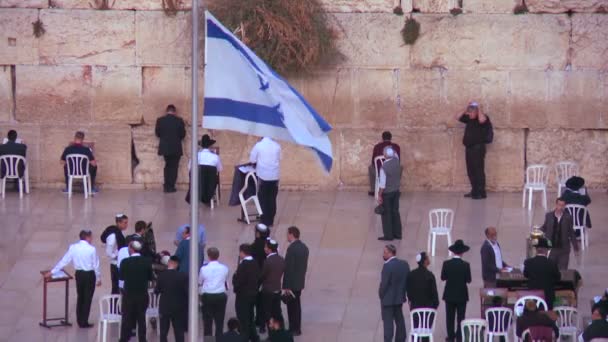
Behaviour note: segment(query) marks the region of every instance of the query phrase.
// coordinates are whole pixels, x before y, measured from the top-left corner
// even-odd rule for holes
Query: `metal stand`
[[[43,275],[43,308],[42,315],[43,317],[42,322],[38,323],[43,327],[49,328],[60,326],[72,326],[68,318],[69,296],[69,281],[74,278],[71,275],[64,271],[67,277],[59,278],[44,278],[44,275],[49,271],[43,271],[39,272]],[[54,283],[56,282],[65,282],[65,307],[64,316],[57,318],[47,318],[47,287],[48,283]],[[49,323],[57,321],[59,323]]]

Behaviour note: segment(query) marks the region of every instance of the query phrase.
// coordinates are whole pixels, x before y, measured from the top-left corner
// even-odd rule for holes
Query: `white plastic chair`
[[[259,216],[263,214],[259,201],[258,196],[258,184],[257,177],[255,172],[248,172],[245,178],[244,184],[243,188],[239,192],[239,198],[242,208],[244,215],[245,221],[246,219],[247,224],[250,224],[249,213],[248,215],[247,204],[249,201],[253,201]],[[248,187],[250,177],[252,178],[255,184],[256,193],[245,200],[244,198],[244,194]]]
[[[518,341],[520,340],[516,335],[517,327],[516,329],[517,323],[516,318],[523,314],[526,301],[531,300],[535,302],[538,309],[542,309],[546,311],[549,309],[546,302],[543,298],[532,295],[528,295],[530,296],[525,296],[518,298],[514,306],[514,312],[515,316],[513,321],[514,329],[513,328],[514,341]],[[522,336],[523,338],[523,333]]]
[[[570,204],[565,206],[567,210],[568,210],[572,217],[573,221],[573,227],[575,231],[580,231],[581,243],[581,247],[584,251],[588,246],[589,240],[588,231],[585,224],[587,215],[587,209],[584,205]]]
[[[214,196],[211,198],[210,205],[211,209],[214,209],[215,206],[219,206],[220,197],[219,188],[220,187],[219,182],[216,187]],[[219,176],[219,173],[218,174]]]
[[[374,197],[378,202],[379,198],[379,181],[380,169],[384,163],[386,159],[384,156],[378,156],[374,158],[373,163],[374,168],[375,172],[375,184]]]
[[[452,244],[451,239],[451,231],[453,227],[454,215],[453,210],[444,208],[438,209],[433,209],[429,211],[429,232],[427,242],[427,250],[431,250],[431,255],[435,256],[436,236],[441,235],[447,236],[447,242],[449,247]],[[451,251],[449,254],[451,255]]]
[[[72,184],[74,179],[81,179],[83,183],[84,195],[85,198],[88,198],[88,196],[91,191],[91,179],[89,173],[89,159],[86,155],[80,154],[70,154],[66,156],[66,161],[68,177],[68,198],[71,198],[72,194]]]
[[[557,307],[553,307],[553,311],[557,313],[558,317],[557,322],[556,322],[560,332],[560,336],[572,336],[572,340],[575,341],[578,331],[577,325],[578,316],[578,312],[576,308],[564,306]]]
[[[579,175],[579,167],[577,163],[570,161],[562,161],[555,164],[556,179],[558,192],[557,191],[558,197],[562,195],[562,188],[564,188],[566,182],[570,177]]]
[[[513,319],[513,312],[511,309],[504,307],[495,307],[486,310],[485,315],[488,326],[487,332],[488,340],[493,341],[494,337],[502,337],[508,342],[509,337],[508,336],[510,327],[511,327]]]
[[[155,294],[154,289],[150,289],[148,290],[149,302],[148,307],[146,310],[145,318],[146,322],[146,331],[148,331],[148,327],[149,323],[152,318],[155,318],[158,323],[159,321],[159,302],[160,294]]]
[[[27,163],[25,157],[17,155],[4,155],[0,157],[0,169],[3,165],[6,172],[4,178],[2,178],[2,183],[0,186],[0,193],[2,194],[2,198],[5,198],[6,190],[6,179],[17,179],[19,186],[19,194],[21,199],[23,196],[24,184],[25,182],[25,192],[29,193],[27,166]],[[19,177],[18,167],[21,161],[25,167],[24,174],[22,178]]]
[[[108,325],[114,323],[118,323],[118,331],[120,335],[121,323],[121,319],[122,319],[120,306],[121,304],[121,295],[106,295],[101,297],[99,301],[100,313],[98,327],[98,332],[97,341],[105,342],[108,340],[107,333]]]
[[[466,319],[461,322],[461,331],[462,341],[477,342],[486,342],[487,322],[483,319]],[[467,337],[467,330],[468,332],[468,340]]]
[[[430,342],[433,342],[433,332],[437,316],[437,310],[430,308],[418,308],[420,309],[415,309],[410,312],[410,333],[408,338],[408,342],[418,342],[420,338],[426,337],[429,338]],[[416,317],[418,324],[416,328],[414,328],[414,323]]]
[[[542,202],[543,208],[547,209],[547,197],[546,193],[548,180],[548,169],[547,165],[541,164],[536,164],[526,167],[526,178],[523,190],[522,197],[522,207],[525,207],[526,192],[528,192],[528,210],[532,210],[533,191],[542,191],[543,196],[543,200]]]

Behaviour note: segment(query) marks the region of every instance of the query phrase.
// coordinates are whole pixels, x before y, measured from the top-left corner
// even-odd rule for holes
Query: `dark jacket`
[[[410,272],[409,266],[406,261],[394,258],[384,263],[381,274],[381,281],[379,287],[379,296],[382,306],[402,305],[407,299],[407,285],[409,270]]]
[[[595,338],[608,338],[608,321],[599,319],[601,320],[593,320],[591,324],[586,328],[582,334],[584,341],[589,341]]]
[[[162,315],[183,315],[184,319],[187,317],[188,303],[188,279],[187,275],[176,270],[169,269],[159,273],[156,285],[155,292],[161,295],[159,301],[159,313]]]
[[[280,329],[282,330],[270,330],[269,333],[269,341],[272,342],[294,342],[294,340],[292,334],[288,331],[284,329]]]
[[[466,124],[464,133],[463,138],[463,143],[466,147],[470,147],[481,144],[485,145],[488,132],[490,128],[490,120],[486,115],[486,120],[482,125],[479,121],[478,118],[472,119],[464,113],[460,116],[459,121]]]
[[[552,304],[554,299],[554,288],[557,282],[562,278],[556,262],[544,256],[538,255],[536,256],[525,260],[524,265],[524,275],[528,280],[528,289],[540,289],[544,291],[545,299],[549,307],[552,308]]]
[[[447,302],[458,303],[466,302],[469,300],[467,284],[471,282],[471,275],[469,263],[459,258],[452,258],[452,259],[444,261],[441,273],[441,280],[446,282],[442,299]]]
[[[199,192],[198,190],[199,201],[205,204],[210,205],[212,199],[215,195],[216,190],[218,183],[219,178],[218,174],[217,167],[208,165],[198,165],[199,181],[198,186]],[[189,185],[185,199],[187,203],[190,203],[190,187]],[[192,180],[191,173],[190,174],[190,185]]]
[[[123,247],[127,246],[126,240],[124,236],[122,231],[115,225],[111,225],[113,226],[108,226],[103,232],[100,237],[101,241],[105,244],[107,239],[110,235],[114,234],[115,236],[117,247],[119,249]]]
[[[238,266],[236,271],[233,276],[232,281],[234,293],[238,295],[252,296],[256,296],[258,292],[259,283],[260,275],[260,270],[256,261],[254,260],[243,260]]]
[[[252,256],[257,263],[260,270],[263,268],[264,262],[266,259],[266,254],[264,250],[264,247],[266,243],[266,238],[264,237],[257,237],[251,245],[252,247]]]
[[[281,256],[277,254],[272,255],[267,257],[265,261],[262,269],[260,281],[261,281],[262,287],[261,291],[267,293],[276,292],[281,290],[281,280],[283,276],[285,269],[285,260]]]
[[[517,318],[516,331],[516,336],[521,337],[524,331],[531,327],[540,326],[550,327],[553,329],[555,337],[559,337],[559,330],[554,321],[542,311],[528,312],[530,311],[525,311],[521,316]]]
[[[407,280],[407,297],[410,303],[410,309],[423,308],[437,308],[439,305],[439,301],[436,280],[432,272],[427,269],[426,267],[419,267],[409,273]]]
[[[572,218],[568,211],[564,209],[562,217],[558,225],[559,229],[555,239],[553,238],[554,234],[554,223],[556,219],[554,211],[546,213],[544,222],[541,229],[545,234],[545,237],[551,241],[553,248],[559,248],[561,247],[556,247],[556,242],[561,238],[562,243],[561,248],[565,250],[570,251],[570,246],[571,244],[576,252],[579,248],[575,232],[573,228],[573,223]]]
[[[173,114],[167,114],[157,119],[155,129],[155,133],[159,140],[158,155],[167,156],[180,156],[183,154],[182,145],[182,141],[185,137],[186,134],[185,129],[185,125],[183,119]]]
[[[304,289],[305,285],[305,278],[306,276],[309,251],[306,245],[298,239],[292,242],[287,249],[285,256],[285,272],[283,278],[283,289],[289,289],[293,291],[300,291]]]
[[[21,156],[26,157],[26,153],[27,147],[25,144],[17,143],[12,141],[8,141],[8,142],[4,144],[0,144],[0,156],[7,155],[17,155]],[[19,176],[22,177],[25,171],[25,163],[19,162],[17,166],[17,171]],[[2,162],[0,166],[1,170],[0,172],[3,178],[6,172],[4,163]]]
[[[217,337],[217,342],[247,342],[247,338],[244,336],[234,331],[229,331],[224,333],[219,337]]]
[[[485,240],[480,250],[481,257],[482,271],[482,279],[485,281],[496,281],[496,274],[501,270],[496,267],[495,254],[491,244],[488,240]],[[503,259],[503,263],[502,267],[507,267],[507,265]],[[500,249],[500,246],[497,241],[497,243]]]
[[[154,279],[151,263],[149,259],[141,256],[132,256],[123,260],[120,265],[119,272],[119,279],[124,281],[124,287],[125,295],[141,296],[148,295],[148,283]]]
[[[567,204],[576,204],[586,206],[588,206],[591,202],[590,196],[586,190],[584,195],[566,188],[561,197],[565,202]],[[592,226],[588,210],[587,212],[586,218],[583,217],[584,213],[582,212],[579,213],[579,219],[581,222],[585,222],[586,227],[591,228]]]
[[[184,273],[188,274],[190,267],[190,239],[183,239],[178,245],[175,254],[180,260],[178,268],[178,271]]]
[[[387,146],[391,146],[394,150],[398,157],[400,158],[400,146],[397,144],[390,141],[382,141],[374,146],[372,156],[371,163],[369,164],[373,164],[375,158],[379,156],[383,156],[384,154],[384,150]],[[381,167],[379,163],[376,167],[377,168]]]

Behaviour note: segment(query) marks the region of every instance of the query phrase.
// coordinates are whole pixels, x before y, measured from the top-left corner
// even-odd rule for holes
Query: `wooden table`
[[[46,270],[40,272],[43,277],[43,306],[42,313],[43,319],[39,324],[44,327],[49,328],[60,326],[69,326],[73,325],[69,322],[68,314],[69,300],[69,281],[74,278],[68,273],[64,271],[66,277],[56,278],[46,278],[44,275],[50,271]],[[47,313],[48,306],[47,305],[47,287],[49,283],[58,283],[63,281],[65,284],[65,309],[63,317],[53,318],[48,318]],[[50,323],[52,322],[59,322],[57,323]]]

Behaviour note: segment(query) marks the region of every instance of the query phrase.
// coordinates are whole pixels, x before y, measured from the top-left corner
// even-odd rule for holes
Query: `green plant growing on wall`
[[[116,1],[117,0],[112,1],[111,5],[110,2],[110,0],[93,0],[93,3],[89,3],[90,7],[100,10],[107,10],[111,9],[114,5]]]
[[[420,23],[410,16],[410,17],[406,19],[404,26],[401,31],[401,33],[403,40],[406,45],[413,45],[419,37],[420,31]]]
[[[169,17],[174,17],[177,13],[181,7],[182,1],[183,0],[162,0],[162,7],[165,14]]]
[[[39,38],[46,33],[43,22],[39,19],[38,20],[32,23],[33,29],[33,33],[36,38]]]
[[[323,10],[319,0],[223,0],[210,2],[209,7],[211,11],[215,15],[261,58],[279,73],[284,74],[307,72],[313,67],[329,61],[337,55],[334,42],[335,38],[326,14]]]

